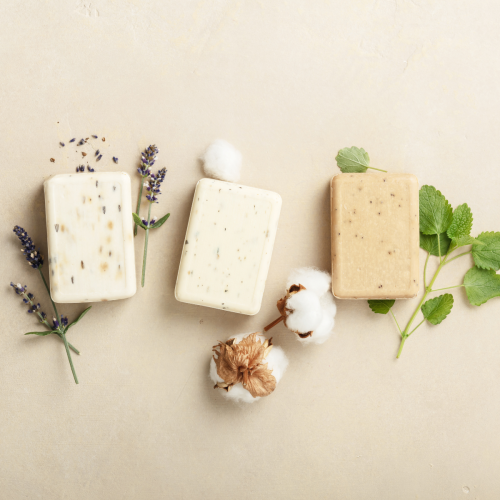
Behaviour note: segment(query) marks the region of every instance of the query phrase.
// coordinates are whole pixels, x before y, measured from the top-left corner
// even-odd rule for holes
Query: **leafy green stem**
[[[424,266],[423,276],[424,284],[424,288],[428,287],[427,286],[426,279],[426,271],[428,262],[430,255],[430,253],[428,252]]]
[[[410,319],[405,329],[401,335],[401,340],[400,347],[398,351],[397,358],[399,358],[406,339],[413,331],[409,333],[412,324],[416,316],[420,310],[428,295],[428,294],[432,292],[432,286],[437,278],[440,271],[445,264],[447,256],[447,254],[440,263],[429,285],[425,287],[425,292],[422,298]]]
[[[467,255],[472,253],[472,250],[469,250],[471,251],[461,253],[450,259],[445,263],[448,264],[454,260],[462,256]]]
[[[418,327],[422,325],[423,322],[424,324],[425,319],[425,318],[409,333],[408,334],[409,337]]]
[[[388,172],[385,170],[380,169],[373,167],[367,166],[367,168],[375,170],[386,173]]]
[[[147,258],[148,241],[149,233],[149,227],[151,215],[151,207],[152,203],[150,202],[149,204],[148,215],[146,232],[145,237],[144,254],[143,259],[142,278],[141,282],[141,286],[144,287],[145,283],[146,260]]]
[[[443,290],[456,288],[466,286],[463,284],[459,284],[461,285],[458,285],[447,287],[436,289],[429,290],[429,293]]]
[[[140,206],[142,198],[143,189],[144,179],[145,176],[142,176],[140,184],[138,200],[137,205],[136,213],[139,215],[140,210]],[[137,223],[135,223],[134,232],[134,236],[136,236],[137,235],[138,227]]]
[[[42,279],[48,294],[54,310],[58,323],[61,324],[60,318],[55,304],[51,297],[50,290],[44,276],[40,266],[39,268],[38,266],[38,270]]]
[[[63,339],[66,351],[70,365],[73,376],[76,384],[79,384],[78,380],[73,364],[70,351],[69,350],[69,346],[66,337],[65,333],[61,333],[61,338]]]

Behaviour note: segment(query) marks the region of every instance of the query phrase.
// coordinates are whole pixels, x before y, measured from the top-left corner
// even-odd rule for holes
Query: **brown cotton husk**
[[[265,331],[275,325],[273,323],[280,322],[278,321],[283,320],[284,324],[288,327],[286,322],[288,314],[291,310],[286,307],[288,299],[293,295],[307,288],[300,284],[293,284],[287,291],[286,296],[282,298],[277,301],[277,307],[281,315],[281,319],[277,320],[263,330]],[[306,338],[312,336],[313,330],[305,333],[300,333],[294,330],[290,330],[295,333],[302,338]]]
[[[262,344],[257,333],[253,333],[236,344],[234,337],[225,342],[221,342],[212,348],[215,354],[213,357],[219,377],[225,382],[219,382],[213,387],[223,389],[229,392],[235,384],[240,383],[247,389],[254,398],[266,396],[273,392],[276,386],[276,379],[272,374],[272,370],[268,369],[265,360],[272,348],[272,339],[266,339]]]

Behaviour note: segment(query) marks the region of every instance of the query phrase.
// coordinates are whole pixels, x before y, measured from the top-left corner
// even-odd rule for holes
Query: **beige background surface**
[[[475,214],[474,235],[485,230],[500,230],[498,149],[500,89],[500,6],[498,2],[453,0],[288,1],[32,0],[0,3],[1,98],[0,141],[2,160],[0,334],[0,498],[5,499],[384,499],[500,499],[500,340],[498,324],[500,298],[479,307],[469,306],[462,288],[454,291],[455,308],[442,326],[424,326],[407,342],[400,361],[395,360],[399,339],[390,317],[372,315],[365,302],[339,301],[335,336],[324,345],[304,348],[280,325],[272,334],[289,356],[290,366],[274,395],[243,408],[225,401],[213,390],[207,374],[212,345],[234,333],[259,329],[276,317],[275,301],[281,296],[289,269],[311,264],[327,270],[330,259],[328,182],[337,171],[334,158],[339,148],[358,144],[370,153],[372,164],[396,172],[409,172],[442,190],[454,206],[467,201]],[[23,337],[36,325],[8,285],[11,280],[28,284],[48,312],[50,306],[35,272],[25,265],[11,227],[20,223],[46,252],[42,180],[50,174],[73,171],[78,159],[74,148],[59,149],[58,142],[95,133],[106,137],[106,153],[98,170],[124,170],[132,174],[134,194],[140,181],[134,174],[140,149],[154,142],[162,149],[158,165],[169,169],[157,216],[170,210],[172,219],[151,237],[146,288],[129,300],[97,305],[68,336],[83,354],[74,361],[81,385],[74,385],[63,346],[59,339]],[[202,173],[197,157],[218,136],[235,144],[244,154],[243,184],[279,191],[283,198],[283,211],[261,312],[254,318],[175,302],[173,289],[194,186]],[[458,284],[471,263],[468,256],[446,267],[438,284]],[[396,303],[395,312],[404,324],[417,304],[413,301]],[[59,307],[74,317],[84,306]],[[144,234],[136,242],[138,270]],[[119,167],[110,162],[111,154],[120,157]]]

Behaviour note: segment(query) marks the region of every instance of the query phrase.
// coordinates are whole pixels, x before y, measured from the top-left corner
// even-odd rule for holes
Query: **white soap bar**
[[[136,285],[130,176],[122,172],[106,172],[104,173],[84,173],[56,175],[44,183],[51,297],[54,301],[60,303],[74,303],[113,300],[131,297],[136,291]]]
[[[181,258],[175,292],[177,300],[184,302],[250,315],[256,314],[260,309],[277,229],[281,205],[281,198],[277,193],[221,181],[209,179],[201,179],[196,187]]]

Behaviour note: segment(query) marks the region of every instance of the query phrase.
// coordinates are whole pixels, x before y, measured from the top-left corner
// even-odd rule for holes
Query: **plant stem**
[[[442,288],[438,289],[434,289],[429,291],[430,293],[433,292],[449,289],[457,288],[458,287],[462,287],[466,285],[460,284],[462,285],[458,285],[447,287]]]
[[[149,206],[148,213],[147,226],[145,238],[144,254],[143,259],[142,279],[141,282],[142,287],[144,287],[145,283],[145,279],[146,263],[148,244],[149,228],[151,213],[151,207],[152,203],[150,201]]]
[[[449,260],[448,260],[446,264],[448,264],[454,260],[460,257],[465,255],[473,253],[472,252],[472,250],[471,250],[467,252],[464,252],[456,256]]]
[[[142,199],[143,186],[144,182],[144,177],[141,176],[141,179],[139,193],[136,212],[138,216],[139,214],[141,201]],[[137,234],[138,229],[138,225],[136,224],[135,223],[134,232],[134,236],[138,235]]]
[[[80,355],[80,351],[76,348],[70,343],[68,341],[68,347],[72,350],[78,355]],[[63,340],[64,340],[62,336],[64,334],[58,333],[57,335]]]
[[[283,321],[284,317],[282,316],[281,316],[275,320],[271,323],[265,327],[264,328],[264,332],[266,332],[278,324],[282,321]]]
[[[391,315],[392,315],[397,326],[400,333],[401,334],[402,332],[397,320],[393,312],[392,313],[392,308],[390,309]]]
[[[426,270],[428,262],[430,255],[430,253],[428,253],[425,263],[424,268],[424,276],[423,274],[424,282],[424,288],[428,287],[427,286],[426,279]]]
[[[73,376],[76,384],[79,384],[78,380],[73,364],[71,356],[69,349],[69,346],[66,337],[64,333],[61,333],[61,336],[64,342],[65,347],[68,358]]]
[[[60,324],[60,318],[55,304],[51,297],[49,288],[46,281],[41,269],[41,265],[39,268],[38,266],[38,270],[42,279],[48,294],[54,310],[58,323]]]
[[[432,292],[432,287],[440,271],[446,262],[447,256],[446,254],[443,259],[440,263],[429,285],[425,287],[425,292],[417,307],[414,312],[401,336],[402,337],[400,345],[397,356],[398,359],[401,354],[406,339],[414,330],[412,332],[408,333],[413,322],[416,316],[420,310],[428,295],[428,294]],[[419,325],[418,324],[417,329]]]
[[[379,171],[387,173],[387,171],[385,170],[380,169],[373,167],[368,166],[367,168],[368,168]]]
[[[422,325],[422,323],[425,321],[425,317],[409,334],[406,336],[410,336],[418,327]]]

